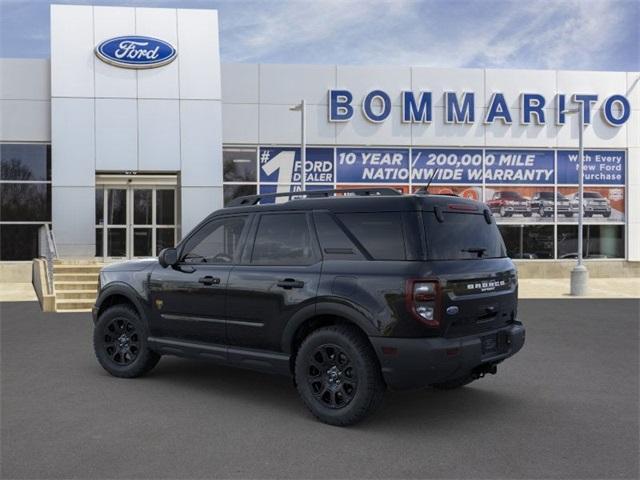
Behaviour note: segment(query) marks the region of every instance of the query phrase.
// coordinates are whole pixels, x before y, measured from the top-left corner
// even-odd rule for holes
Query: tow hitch
[[[472,371],[472,375],[474,379],[478,379],[483,377],[488,374],[492,374],[493,375],[497,373],[497,364],[486,364],[480,366],[476,368]]]

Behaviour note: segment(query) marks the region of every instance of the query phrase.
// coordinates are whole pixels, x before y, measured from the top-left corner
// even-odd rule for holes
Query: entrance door
[[[176,241],[176,188],[169,186],[143,185],[105,185],[96,187],[96,256],[111,259],[153,257],[164,248],[174,246]]]

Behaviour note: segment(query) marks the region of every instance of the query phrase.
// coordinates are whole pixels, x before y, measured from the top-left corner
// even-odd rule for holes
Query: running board
[[[195,358],[212,361],[222,364],[254,370],[290,376],[290,355],[282,353],[214,344],[209,344],[180,340],[169,338],[149,337],[148,341],[152,349],[162,354],[174,355],[182,357]]]

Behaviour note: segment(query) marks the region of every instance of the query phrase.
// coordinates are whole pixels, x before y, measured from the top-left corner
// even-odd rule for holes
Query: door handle
[[[216,277],[210,276],[204,276],[199,279],[198,282],[208,286],[212,285],[216,285],[220,284],[221,279]]]
[[[303,288],[304,286],[304,282],[289,278],[287,278],[277,282],[277,286],[286,289],[299,288]]]

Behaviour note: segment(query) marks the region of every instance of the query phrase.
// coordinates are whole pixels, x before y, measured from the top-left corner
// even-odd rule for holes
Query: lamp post
[[[306,187],[306,120],[305,105],[305,101],[303,98],[300,103],[289,108],[290,111],[301,111],[301,188],[303,192]]]
[[[578,252],[577,265],[571,270],[570,291],[571,296],[583,296],[587,294],[589,273],[583,262],[583,228],[584,206],[583,200],[584,192],[584,147],[583,143],[584,123],[584,103],[578,108],[564,111],[563,113],[579,113],[579,163],[578,167],[579,187],[578,195],[579,199],[578,226]]]

